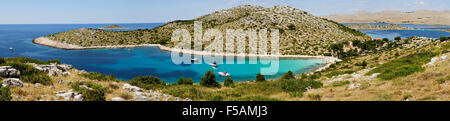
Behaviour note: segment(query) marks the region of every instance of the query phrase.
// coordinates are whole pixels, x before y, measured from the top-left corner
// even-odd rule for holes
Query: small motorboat
[[[191,62],[199,62],[200,59],[196,58],[192,59],[191,58]]]
[[[212,66],[218,67],[218,64],[215,62],[211,63],[213,64],[208,64]]]
[[[214,70],[218,70],[218,68],[214,66],[212,67]]]
[[[231,77],[231,75],[227,72],[218,72],[219,75],[225,77]]]
[[[10,51],[14,51],[14,48],[12,47],[9,48]]]

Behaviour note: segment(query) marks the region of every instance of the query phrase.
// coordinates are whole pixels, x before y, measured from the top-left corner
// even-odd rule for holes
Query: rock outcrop
[[[48,65],[41,65],[33,63],[29,63],[29,65],[31,65],[37,69],[43,72],[48,73],[49,76],[56,76],[61,75],[66,76],[70,75],[70,72],[66,72],[66,70],[71,70],[73,67],[69,65],[65,64],[55,64],[55,63]],[[61,70],[62,69],[64,70]]]
[[[1,66],[0,69],[0,76],[3,77],[16,77],[20,76],[20,71],[11,67],[12,66]]]
[[[9,87],[23,87],[23,83],[20,79],[16,78],[6,78],[8,79],[4,79],[2,82],[2,86],[4,87],[8,86]]]
[[[62,91],[56,92],[56,96],[54,97],[59,98],[63,98],[64,100],[71,101],[82,101],[83,99],[82,95],[75,92],[72,91],[74,90],[69,90],[67,91]]]

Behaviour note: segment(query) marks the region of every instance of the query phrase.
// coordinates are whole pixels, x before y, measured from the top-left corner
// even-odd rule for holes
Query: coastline
[[[60,49],[71,50],[93,49],[98,49],[119,48],[124,48],[145,47],[158,47],[160,50],[172,52],[177,52],[187,54],[199,55],[210,56],[225,56],[246,57],[269,57],[290,58],[315,59],[322,59],[326,61],[325,65],[314,70],[308,73],[312,73],[324,70],[333,64],[341,61],[343,61],[335,57],[327,56],[319,56],[297,55],[268,55],[250,54],[246,54],[224,53],[215,53],[204,51],[200,51],[188,50],[172,48],[168,47],[158,44],[150,44],[132,45],[128,45],[106,46],[99,46],[83,47],[76,45],[59,42],[51,40],[45,37],[39,37],[32,40],[33,43],[36,44],[47,46]]]

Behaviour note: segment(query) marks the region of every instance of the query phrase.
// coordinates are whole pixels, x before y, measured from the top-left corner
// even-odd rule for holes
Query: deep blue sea
[[[382,38],[388,38],[392,40],[396,37],[399,36],[403,38],[411,37],[415,36],[422,37],[435,38],[439,38],[444,36],[448,37],[450,34],[449,32],[432,30],[433,29],[450,29],[450,26],[440,25],[429,25],[409,24],[397,24],[399,25],[409,27],[418,28],[421,30],[358,30],[360,31],[367,34],[373,38],[375,39]],[[344,25],[361,24],[380,25],[386,25],[391,23],[344,23]]]
[[[260,73],[260,68],[270,66],[259,63],[257,64],[249,64],[248,59],[244,60],[246,64],[227,64],[219,65],[219,71],[213,70],[209,64],[177,65],[171,61],[171,53],[166,51],[162,51],[155,47],[124,48],[120,49],[100,49],[78,50],[64,50],[33,44],[32,39],[46,35],[82,28],[102,28],[111,24],[63,24],[33,25],[29,25],[0,25],[0,57],[29,57],[43,60],[58,59],[65,63],[73,65],[77,68],[91,72],[98,72],[106,74],[113,74],[120,79],[125,81],[137,76],[156,76],[168,83],[175,83],[180,77],[191,78],[198,83],[206,71],[211,70],[218,72],[224,71],[228,72],[232,75],[232,79],[236,81],[243,81],[254,80],[257,73]],[[286,72],[290,70],[297,74],[309,72],[321,66],[325,61],[317,59],[286,59],[279,60],[280,65],[279,72],[274,75],[266,75],[266,78],[271,79],[277,78]],[[144,29],[150,29],[161,25],[164,23],[146,23],[142,24],[116,24],[128,28],[128,30]],[[224,81],[226,78],[217,76],[217,81]],[[9,51],[10,46],[14,48],[14,51]]]

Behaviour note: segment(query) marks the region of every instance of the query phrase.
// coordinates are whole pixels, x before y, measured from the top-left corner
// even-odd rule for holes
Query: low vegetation
[[[82,94],[83,100],[84,101],[106,101],[105,93],[107,89],[106,87],[102,87],[101,85],[93,83],[94,82],[77,82],[73,84],[72,85],[73,90]]]
[[[201,80],[200,85],[207,87],[215,87],[220,88],[220,84],[216,82],[216,76],[213,71],[207,71],[204,76],[201,77]]]
[[[141,88],[148,89],[157,89],[164,88],[166,85],[162,80],[157,77],[149,76],[139,76],[134,78],[127,83],[131,83],[130,84]]]
[[[182,77],[181,76],[177,83],[179,85],[193,85],[193,80],[191,78],[187,78],[185,79]]]
[[[366,74],[366,75],[370,75],[375,73],[379,73],[381,74],[376,77],[380,78],[384,80],[389,80],[410,75],[411,74],[416,72],[423,71],[425,68],[420,65],[430,62],[431,58],[437,55],[439,53],[437,53],[426,51],[427,52],[422,52],[415,54],[410,55],[399,59],[394,60],[384,64],[378,66],[373,70]]]
[[[113,75],[108,75],[110,76],[96,72],[88,72],[90,73],[85,73],[79,74],[83,77],[94,80],[103,81],[117,81],[115,82],[120,81]]]
[[[0,101],[11,101],[12,97],[11,96],[11,92],[9,87],[4,87],[0,86]]]

